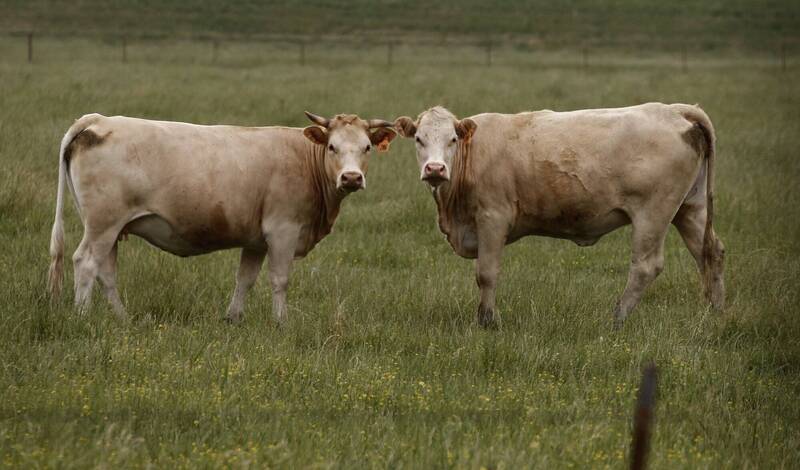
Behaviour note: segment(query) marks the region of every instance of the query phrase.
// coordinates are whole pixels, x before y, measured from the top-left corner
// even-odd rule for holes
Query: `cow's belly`
[[[189,228],[182,230],[178,230],[167,220],[157,214],[147,214],[133,220],[126,225],[123,231],[141,237],[151,244],[167,252],[184,257],[200,255],[223,249],[245,245],[239,241],[231,238],[221,238],[211,232],[201,229]]]
[[[555,217],[543,217],[539,215],[527,215],[518,221],[508,238],[508,244],[522,237],[530,235],[544,236],[570,240],[581,246],[589,246],[594,244],[604,235],[622,226],[629,224],[630,220],[626,213],[618,208],[598,214],[586,215],[576,218],[568,212],[563,212]]]

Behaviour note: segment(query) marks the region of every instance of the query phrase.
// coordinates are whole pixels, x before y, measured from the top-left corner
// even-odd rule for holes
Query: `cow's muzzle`
[[[441,163],[427,163],[423,170],[422,180],[435,187],[448,180],[447,169],[445,165]]]
[[[339,185],[340,188],[348,192],[353,192],[364,188],[365,184],[364,181],[364,177],[362,173],[353,171],[349,171],[341,174]]]

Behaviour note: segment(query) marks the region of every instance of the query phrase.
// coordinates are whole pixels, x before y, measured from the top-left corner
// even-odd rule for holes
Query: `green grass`
[[[168,467],[509,468],[622,467],[629,447],[632,410],[642,365],[653,359],[661,371],[651,461],[654,468],[797,468],[800,464],[800,320],[798,316],[800,182],[800,70],[792,66],[783,74],[774,64],[697,66],[684,73],[671,63],[580,68],[501,63],[491,68],[424,55],[389,69],[377,61],[338,60],[340,50],[301,67],[289,60],[250,62],[252,50],[230,51],[221,67],[190,59],[194,46],[185,44],[163,51],[184,60],[118,62],[113,45],[90,44],[92,50],[53,43],[33,66],[8,53],[0,63],[0,244],[0,365],[0,465],[23,467]],[[278,330],[269,316],[270,293],[264,277],[250,296],[244,324],[233,328],[220,321],[232,290],[238,255],[232,251],[187,260],[161,253],[136,238],[121,244],[119,286],[133,321],[118,324],[98,294],[90,314],[80,317],[65,304],[51,309],[44,293],[56,184],[58,143],[73,119],[87,112],[209,123],[305,125],[302,110],[328,115],[343,111],[390,119],[442,103],[461,116],[479,112],[623,106],[652,100],[700,103],[713,119],[719,136],[716,227],[727,247],[728,310],[711,312],[702,301],[694,263],[673,229],[668,237],[666,269],[620,332],[611,331],[611,309],[625,282],[629,256],[629,229],[618,230],[590,249],[546,238],[527,238],[506,249],[497,300],[504,324],[499,331],[482,331],[474,322],[477,299],[472,262],[456,257],[436,229],[434,204],[419,180],[411,142],[397,140],[387,154],[373,154],[367,191],[348,197],[332,234],[294,268],[289,291],[290,321]],[[67,239],[70,254],[82,234],[76,214],[68,202]]]

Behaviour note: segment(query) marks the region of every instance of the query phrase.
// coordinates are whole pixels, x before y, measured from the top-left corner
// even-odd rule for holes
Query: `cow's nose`
[[[341,186],[346,189],[351,190],[356,190],[362,188],[364,179],[363,173],[352,171],[342,173],[341,178]]]
[[[438,163],[427,163],[424,168],[426,176],[441,177],[445,176],[444,175],[444,171],[445,165]]]

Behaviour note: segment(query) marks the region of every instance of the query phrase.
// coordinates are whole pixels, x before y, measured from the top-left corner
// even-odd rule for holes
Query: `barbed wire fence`
[[[27,31],[0,31],[0,39],[13,43],[3,48],[6,62],[14,61],[8,49],[25,47],[27,63],[39,63],[48,61],[40,52],[55,46],[62,48],[70,41],[88,41],[101,45],[105,50],[118,49],[118,62],[151,62],[165,59],[165,51],[180,44],[190,44],[196,48],[206,48],[205,52],[195,50],[191,61],[215,65],[225,65],[225,59],[251,57],[248,63],[255,65],[274,63],[293,63],[301,66],[333,59],[332,50],[338,53],[336,60],[347,64],[348,58],[342,57],[342,50],[359,53],[358,61],[388,67],[409,63],[424,62],[425,53],[437,51],[448,59],[444,62],[490,67],[522,64],[577,67],[586,70],[601,66],[671,65],[686,73],[690,67],[749,64],[775,67],[785,71],[794,64],[792,54],[800,48],[798,39],[792,38],[747,44],[722,41],[648,41],[627,39],[573,42],[546,42],[534,37],[470,37],[441,35],[397,36],[393,37],[280,35],[234,36],[144,34],[88,34],[84,35]],[[157,48],[157,53],[136,54],[137,50]],[[114,61],[110,56],[101,60]]]

